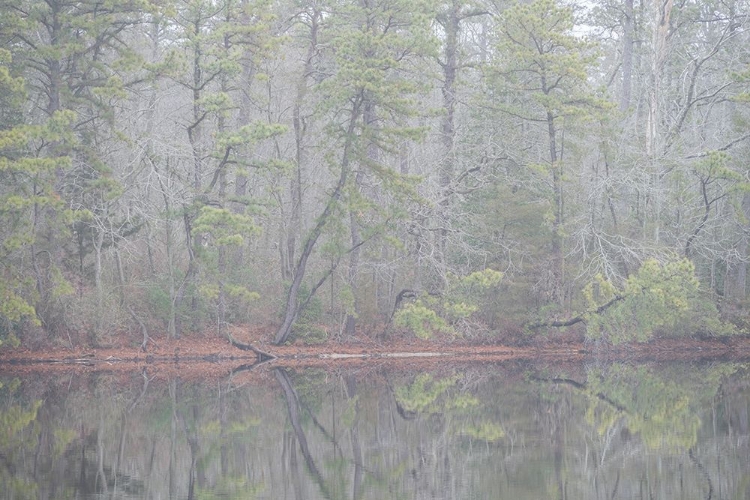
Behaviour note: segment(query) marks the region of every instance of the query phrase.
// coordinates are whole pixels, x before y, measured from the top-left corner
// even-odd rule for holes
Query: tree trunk
[[[362,238],[360,232],[359,223],[354,210],[350,209],[350,224],[351,246],[352,250],[349,257],[348,282],[352,296],[353,303],[352,305],[353,311],[347,312],[345,323],[345,335],[354,335],[356,328],[357,318],[359,313],[357,277],[359,273],[360,254],[362,242]],[[375,104],[370,101],[365,104],[364,114],[363,118],[367,127],[372,128],[376,126],[376,115]],[[368,145],[367,155],[370,162],[378,162],[378,153],[377,146],[373,143]],[[362,189],[362,184],[363,176],[361,168],[355,177],[355,184],[354,189],[358,194]]]
[[[193,121],[187,130],[190,144],[192,149],[193,161],[193,187],[196,194],[200,192],[202,181],[202,154],[201,147],[203,131],[202,123],[203,119],[202,115],[201,102],[202,95],[201,90],[202,86],[201,47],[199,43],[195,43],[193,54],[192,108],[193,116]],[[194,26],[194,36],[198,36],[201,30],[200,20],[196,19]]]
[[[660,241],[661,209],[661,174],[658,157],[662,154],[660,140],[661,106],[661,89],[663,72],[668,53],[668,42],[671,13],[673,6],[673,0],[655,0],[655,15],[652,37],[652,44],[653,54],[651,68],[647,124],[646,151],[652,170],[652,180],[651,193],[653,209],[654,227],[653,242],[658,245]]]
[[[634,37],[634,15],[633,0],[625,0],[624,5],[623,33],[622,52],[622,75],[621,90],[619,108],[622,113],[625,113],[630,106],[632,83],[633,55]]]
[[[294,276],[287,297],[284,314],[284,319],[276,334],[274,342],[278,345],[287,341],[291,333],[292,326],[299,313],[299,289],[304,278],[308,260],[325,226],[334,213],[335,206],[339,200],[348,178],[350,166],[355,127],[361,115],[362,96],[360,93],[356,98],[352,108],[350,114],[342,156],[340,176],[336,185],[323,211],[319,217],[316,224],[309,235],[303,247],[298,261],[294,271]]]
[[[450,197],[448,192],[453,179],[454,165],[455,125],[456,91],[455,87],[458,65],[458,38],[461,20],[459,13],[460,5],[454,1],[442,21],[445,34],[442,68],[443,72],[443,82],[441,90],[443,102],[443,110],[444,114],[441,121],[442,160],[440,164],[439,183],[441,190],[441,201],[438,207],[438,224],[440,229],[436,232],[437,242],[437,258],[438,264],[441,268],[441,273],[445,274],[445,261],[446,243],[448,231],[448,220],[450,212]]]
[[[223,335],[226,322],[226,299],[225,282],[227,275],[227,263],[226,259],[227,249],[226,245],[219,245],[218,250],[218,258],[217,262],[218,280],[217,315],[217,328],[219,335]],[[218,194],[220,206],[224,209],[227,205],[227,181],[226,168],[220,164],[219,178],[218,182],[219,186]],[[219,114],[217,121],[217,130],[219,134],[225,133],[227,128],[226,120],[223,114]],[[227,80],[226,75],[222,75],[221,80],[221,88],[222,92],[228,93],[230,89]],[[225,34],[224,41],[224,50],[228,51],[231,50],[231,45],[227,36]]]
[[[290,421],[301,450],[304,459],[310,474],[320,489],[325,498],[331,498],[331,494],[320,470],[317,466],[311,453],[305,433],[301,423],[299,398],[291,383],[288,374],[282,369],[277,367],[274,371],[276,378],[282,388],[286,402]]]
[[[349,258],[348,279],[349,286],[353,302],[352,306],[353,310],[348,311],[345,320],[345,335],[354,335],[356,329],[356,325],[358,314],[358,302],[357,277],[359,269],[360,251],[360,246],[362,241],[358,223],[354,211],[350,211],[350,226],[351,242],[354,249],[350,254]],[[358,172],[356,183],[358,187],[360,175]]]
[[[547,111],[548,141],[551,168],[552,172],[553,198],[553,207],[554,213],[551,248],[552,258],[552,295],[558,306],[564,307],[564,268],[563,235],[564,209],[563,211],[563,185],[562,164],[559,160],[557,149],[556,127],[555,118],[551,111]]]
[[[300,287],[306,271],[307,262],[322,231],[325,225],[332,214],[334,205],[336,204],[340,196],[348,174],[348,167],[342,170],[339,182],[334,192],[302,250],[300,257],[295,268],[294,277],[288,293],[283,322],[276,335],[274,341],[277,345],[285,342],[291,333],[291,329],[300,311],[299,303],[298,299]]]
[[[302,204],[302,170],[307,160],[307,152],[305,142],[307,128],[302,112],[308,92],[308,80],[314,71],[313,62],[318,49],[318,35],[320,12],[314,8],[310,14],[310,39],[304,65],[303,72],[298,81],[297,85],[295,102],[292,114],[293,127],[295,140],[295,170],[290,182],[291,210],[289,225],[286,232],[285,252],[282,250],[282,279],[287,280],[292,279],[298,237],[301,232]]]
[[[180,337],[182,333],[182,323],[180,315],[180,310],[184,301],[186,288],[192,283],[197,273],[195,259],[195,243],[192,237],[192,226],[190,213],[188,208],[184,207],[185,213],[183,217],[184,221],[186,240],[186,246],[188,250],[188,266],[185,275],[176,292],[174,301],[175,317],[175,338]],[[195,305],[193,300],[193,307]]]
[[[177,307],[177,297],[176,280],[174,266],[174,246],[172,240],[173,227],[171,215],[171,205],[168,198],[165,186],[160,176],[158,178],[164,202],[165,222],[165,251],[167,263],[169,279],[169,289],[170,307],[168,315],[168,336],[173,339],[178,336],[177,329],[176,313]]]
[[[352,483],[352,499],[358,499],[362,497],[362,490],[364,473],[363,460],[363,453],[359,435],[359,401],[357,398],[356,378],[348,375],[345,379],[345,384],[347,399],[350,403],[354,402],[354,416],[350,428],[350,437],[354,467]]]
[[[219,277],[218,282],[219,291],[218,295],[217,314],[218,331],[219,335],[223,334],[226,322],[226,299],[225,280],[227,276],[227,258],[226,260],[227,248],[224,244],[218,247],[218,273]],[[219,195],[222,207],[226,206],[226,175],[223,170],[220,174],[220,186]]]
[[[742,302],[746,299],[747,277],[747,261],[750,256],[748,253],[750,228],[750,224],[745,223],[736,246],[737,258],[727,264],[727,271],[724,286],[724,295],[727,300]],[[750,193],[744,193],[742,201],[742,208],[746,220],[750,220]]]
[[[104,239],[104,230],[100,227],[96,227],[96,236],[93,240],[95,255],[95,274],[94,278],[96,294],[96,313],[94,342],[98,344],[98,339],[103,330],[104,304],[103,305],[104,293],[102,283],[102,250]]]
[[[192,236],[192,227],[193,211],[198,209],[196,205],[197,198],[201,191],[203,170],[203,127],[202,123],[204,118],[201,101],[202,97],[202,49],[199,43],[195,43],[193,51],[192,106],[193,120],[187,131],[193,159],[193,206],[185,206],[184,220],[186,237],[186,243],[188,251],[188,266],[183,281],[178,289],[176,300],[176,308],[178,312],[183,302],[187,287],[192,284],[197,275],[196,251],[201,239],[201,235]],[[193,290],[190,299],[190,307],[192,312],[196,311],[198,304],[197,296]],[[200,18],[196,18],[193,27],[196,37],[201,31]],[[176,335],[181,336],[181,323],[178,318],[176,325]]]

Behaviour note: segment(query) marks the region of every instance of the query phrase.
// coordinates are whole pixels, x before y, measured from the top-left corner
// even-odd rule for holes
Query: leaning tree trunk
[[[296,96],[292,113],[292,118],[295,141],[295,170],[290,181],[291,211],[289,225],[286,231],[286,240],[282,246],[282,279],[287,280],[292,279],[298,238],[301,231],[302,209],[302,169],[307,161],[307,151],[305,142],[307,127],[302,112],[308,93],[308,80],[314,72],[314,59],[318,50],[318,35],[320,12],[315,8],[311,14],[310,39],[304,65],[303,72],[297,83]]]
[[[334,189],[323,211],[319,217],[316,224],[309,235],[302,249],[294,271],[294,276],[287,297],[283,321],[276,334],[274,341],[277,345],[286,342],[291,334],[292,327],[300,311],[299,296],[299,290],[305,275],[308,261],[317,242],[322,233],[323,229],[335,212],[335,208],[341,196],[347,181],[350,170],[351,158],[355,127],[361,115],[362,101],[361,93],[355,101],[351,110],[342,156],[340,176]]]

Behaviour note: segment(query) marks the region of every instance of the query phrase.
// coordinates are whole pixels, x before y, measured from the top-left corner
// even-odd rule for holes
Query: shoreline
[[[307,367],[379,364],[424,364],[477,363],[515,361],[535,361],[584,362],[588,360],[613,361],[750,361],[750,335],[715,338],[663,338],[644,343],[628,343],[616,345],[599,345],[566,338],[550,338],[527,345],[508,345],[487,343],[423,341],[416,339],[402,339],[396,342],[380,343],[364,340],[353,342],[329,342],[317,345],[296,344],[277,346],[255,339],[245,348],[239,348],[224,337],[185,337],[174,341],[160,340],[150,352],[144,352],[133,346],[108,346],[96,348],[74,348],[38,349],[1,347],[0,352],[0,374],[19,370],[41,372],[73,367],[92,370],[122,369],[135,370],[151,367],[180,366],[188,370],[199,365],[266,365],[274,367]]]

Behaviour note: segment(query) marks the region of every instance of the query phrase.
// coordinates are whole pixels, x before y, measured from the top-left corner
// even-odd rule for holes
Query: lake
[[[573,499],[750,499],[750,364],[714,362],[692,363],[527,362],[445,365],[434,371],[407,360],[387,365],[361,363],[312,369],[275,368],[272,363],[252,368],[227,365],[225,377],[161,376],[158,365],[142,371],[57,370],[14,376],[7,366],[0,377],[0,497],[10,499],[141,499]]]

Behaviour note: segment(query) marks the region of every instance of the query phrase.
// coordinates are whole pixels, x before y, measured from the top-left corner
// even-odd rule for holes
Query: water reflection
[[[240,371],[216,381],[165,380],[148,373],[2,377],[0,392],[0,498],[101,498],[198,499],[221,498],[295,499],[472,498],[556,499],[669,498],[750,498],[750,430],[748,422],[750,383],[747,366],[733,364],[689,365],[596,365],[552,368],[530,364],[443,368],[439,373],[362,368],[355,371],[291,370],[264,367],[250,373]]]

